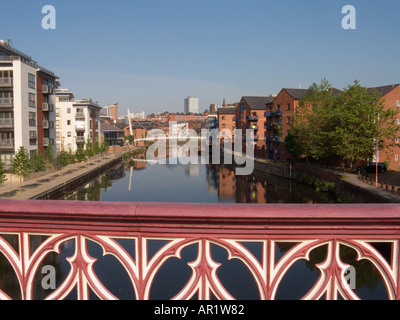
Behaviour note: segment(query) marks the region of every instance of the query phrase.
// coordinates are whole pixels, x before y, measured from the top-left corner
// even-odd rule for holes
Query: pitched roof
[[[220,108],[217,110],[218,114],[235,114],[236,112],[236,108],[232,107],[228,107],[224,108]]]
[[[308,93],[308,89],[304,89],[288,88],[283,88],[283,90],[284,90],[296,100],[303,98],[301,97]],[[336,88],[331,88],[332,92],[333,95],[337,95],[343,92],[343,91]]]
[[[100,131],[117,131],[121,132],[121,131],[123,132],[124,131],[120,128],[110,124],[104,122],[100,122]]]
[[[283,88],[283,90],[284,90],[296,100],[300,99],[301,97],[307,93],[308,93],[308,89],[303,89],[287,88]]]
[[[390,85],[382,86],[379,87],[367,88],[367,91],[372,91],[370,90],[374,89],[376,90],[382,94],[382,97],[389,93],[390,92],[398,86],[400,85],[400,84],[394,84]]]
[[[271,103],[272,103],[275,98],[274,96],[243,96],[242,99],[245,100],[245,101],[250,108],[250,109],[254,109],[263,110],[266,108],[266,104]]]

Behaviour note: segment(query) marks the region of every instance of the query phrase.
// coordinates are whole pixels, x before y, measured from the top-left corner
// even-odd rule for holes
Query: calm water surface
[[[255,172],[249,176],[236,176],[234,165],[208,165],[198,159],[199,164],[151,164],[147,162],[137,161],[126,164],[122,164],[116,167],[72,193],[64,196],[66,200],[117,201],[128,202],[178,202],[201,203],[332,203],[344,201],[338,195],[330,193],[318,192],[314,189],[291,180]]]

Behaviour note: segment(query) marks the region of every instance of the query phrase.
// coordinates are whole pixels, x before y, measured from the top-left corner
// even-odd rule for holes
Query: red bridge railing
[[[0,299],[136,299],[140,300],[157,299],[277,299],[281,298],[316,299],[358,299],[370,297],[365,292],[383,292],[384,299],[399,299],[399,270],[400,206],[395,204],[319,205],[285,205],[146,203],[81,202],[57,201],[18,201],[0,200]],[[291,296],[294,291],[298,296]]]

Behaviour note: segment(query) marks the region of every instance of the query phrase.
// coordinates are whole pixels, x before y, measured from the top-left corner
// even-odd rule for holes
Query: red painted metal
[[[72,239],[75,244],[75,254],[67,259],[71,269],[63,283],[46,299],[64,299],[72,290],[76,290],[78,299],[89,299],[89,287],[100,299],[117,299],[114,295],[103,285],[94,272],[93,266],[96,262],[87,251],[87,241],[93,241],[102,247],[105,254],[110,254],[117,258],[128,274],[137,299],[149,299],[154,279],[161,267],[171,258],[180,256],[182,250],[190,246],[197,245],[197,258],[188,264],[192,271],[192,275],[184,287],[175,295],[174,299],[189,299],[196,295],[201,299],[209,299],[213,295],[220,299],[236,299],[219,280],[217,273],[220,264],[214,261],[210,252],[210,246],[215,245],[227,251],[230,259],[239,259],[250,273],[257,287],[260,299],[274,299],[282,280],[296,261],[309,259],[310,252],[322,246],[328,247],[325,261],[317,266],[320,271],[320,278],[303,298],[310,299],[329,298],[359,299],[343,276],[348,265],[341,261],[340,248],[346,246],[356,251],[360,260],[369,260],[381,277],[390,299],[399,299],[399,271],[400,205],[394,204],[309,205],[299,204],[277,205],[154,203],[78,202],[62,201],[24,201],[0,200],[0,251],[10,264],[18,280],[22,299],[33,299],[33,283],[40,265],[49,253],[58,251],[59,246]],[[371,242],[382,242],[391,244],[392,261],[388,261],[372,246]],[[276,262],[275,244],[285,242],[298,243]],[[255,242],[262,246],[262,261],[258,260],[242,243]],[[149,259],[147,250],[149,242],[154,240],[165,240],[165,244]],[[126,251],[115,239],[133,239],[136,248],[134,254]],[[30,246],[30,238],[41,234],[45,239],[34,251]],[[19,245],[18,251],[3,237],[10,234],[17,236]],[[3,290],[0,282],[0,299],[11,299]]]

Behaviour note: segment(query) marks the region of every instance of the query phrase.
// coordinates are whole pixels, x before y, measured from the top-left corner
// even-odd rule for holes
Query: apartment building
[[[366,89],[369,90],[376,89],[382,96],[382,100],[384,104],[386,109],[393,109],[397,111],[397,119],[396,124],[400,126],[400,84],[392,84],[390,85],[371,88]],[[389,149],[378,150],[373,157],[372,161],[380,160],[378,162],[384,162],[388,163],[388,169],[396,171],[400,170],[400,135],[395,141],[395,145]],[[393,142],[388,140],[387,145],[389,145]],[[377,153],[378,152],[379,159],[378,160]]]
[[[234,136],[236,128],[236,109],[233,107],[225,107],[227,108],[222,108],[218,109],[217,113],[218,117],[218,127],[220,138],[221,145],[225,139],[229,140],[233,142],[234,142]]]
[[[196,97],[190,96],[185,99],[184,100],[184,113],[187,114],[192,113],[196,113],[196,115],[199,111],[199,99]]]
[[[265,149],[265,112],[267,109],[267,105],[271,105],[275,97],[273,94],[268,96],[243,96],[240,101],[238,106],[236,109],[236,125],[238,130],[239,128],[242,132],[243,150],[245,150],[246,138],[246,130],[249,129],[253,130],[253,136],[254,140],[255,152]]]
[[[115,104],[103,106],[101,109],[100,114],[102,116],[109,117],[112,122],[117,123],[119,120],[119,107],[118,103],[115,103]]]
[[[74,94],[67,89],[56,89],[56,130],[57,150],[69,150],[75,152],[79,144],[85,144],[89,139],[93,144],[96,140],[100,142],[100,115],[101,107],[95,103],[84,100],[74,100]]]
[[[55,121],[54,106],[55,100],[54,93],[54,89],[59,85],[57,76],[51,71],[41,66],[29,56],[21,52],[10,46],[7,42],[0,40],[0,159],[8,168],[12,163],[13,157],[18,149],[22,146],[26,149],[31,156],[37,151],[44,155],[46,148],[52,148],[55,153]]]

